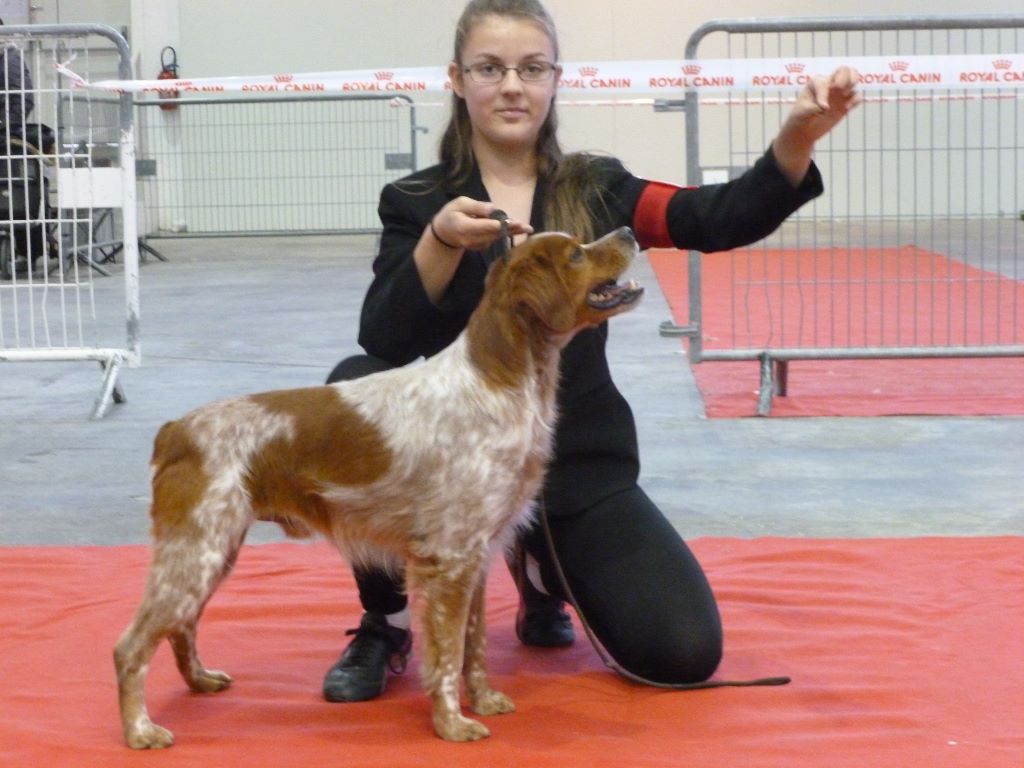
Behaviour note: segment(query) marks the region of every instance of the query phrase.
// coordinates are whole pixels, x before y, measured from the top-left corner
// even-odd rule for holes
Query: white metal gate
[[[408,96],[298,93],[254,95],[205,94],[170,100],[138,100],[140,176],[140,192],[146,237],[220,236],[288,234],[371,233],[381,228],[376,212],[381,187],[415,169],[415,108]]]
[[[709,21],[692,35],[685,54],[692,72],[701,72],[701,62],[776,62],[780,74],[761,77],[779,88],[726,88],[712,95],[688,89],[685,99],[688,183],[699,184],[733,177],[763,153],[789,108],[805,70],[816,58],[879,60],[877,71],[861,72],[864,104],[818,145],[814,156],[825,177],[826,194],[794,215],[773,236],[753,246],[710,258],[691,252],[689,260],[689,325],[663,324],[662,334],[688,336],[691,361],[760,360],[761,370],[759,413],[768,413],[773,395],[784,394],[787,362],[809,359],[1024,356],[1024,113],[1024,66],[1017,65],[1024,50],[1024,15],[974,17],[879,17]],[[951,82],[917,66],[927,60],[976,60],[977,70],[963,71]],[[705,296],[713,268],[729,288],[727,296]],[[712,314],[718,325],[709,331]]]
[[[57,73],[55,65],[73,60],[77,69],[95,77],[132,77],[128,45],[120,34],[105,25],[73,25],[0,26],[0,44],[6,66],[0,67],[3,133],[0,137],[0,329],[0,361],[96,361],[104,371],[92,415],[101,418],[112,402],[124,399],[116,379],[121,366],[139,364],[138,241],[135,204],[135,156],[131,96],[101,102]],[[113,247],[123,255],[116,274],[100,263]]]

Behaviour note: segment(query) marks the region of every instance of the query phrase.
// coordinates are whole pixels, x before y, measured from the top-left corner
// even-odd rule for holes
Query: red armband
[[[681,187],[661,182],[651,181],[645,187],[638,200],[633,217],[633,226],[638,241],[642,248],[657,247],[674,247],[669,234],[667,220],[667,209],[670,200]]]

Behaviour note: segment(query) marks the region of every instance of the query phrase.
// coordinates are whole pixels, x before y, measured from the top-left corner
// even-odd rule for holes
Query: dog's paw
[[[169,747],[175,742],[172,732],[154,723],[147,718],[125,732],[126,743],[133,749],[161,749]]]
[[[471,705],[474,712],[483,716],[500,714],[512,712],[515,710],[514,702],[506,695],[498,691],[492,690],[488,690],[479,695],[472,697]]]
[[[460,742],[475,741],[488,737],[490,733],[489,729],[481,723],[458,714],[453,716],[447,716],[442,718],[434,717],[434,724],[437,735],[446,740]]]
[[[219,670],[212,670],[202,669],[198,674],[186,681],[191,690],[201,693],[211,693],[220,691],[227,688],[232,684],[233,680],[229,674]]]

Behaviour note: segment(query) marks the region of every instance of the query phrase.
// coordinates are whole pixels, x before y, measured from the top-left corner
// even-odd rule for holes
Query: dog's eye
[[[583,261],[584,257],[584,252],[582,248],[577,247],[572,251],[570,255],[570,259],[571,263],[579,263]]]

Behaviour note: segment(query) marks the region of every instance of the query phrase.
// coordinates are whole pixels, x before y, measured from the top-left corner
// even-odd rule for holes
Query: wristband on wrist
[[[435,228],[433,219],[431,219],[429,224],[429,228],[433,237],[442,245],[447,248],[454,250],[458,250],[458,246],[453,245],[449,243],[440,237]]]

